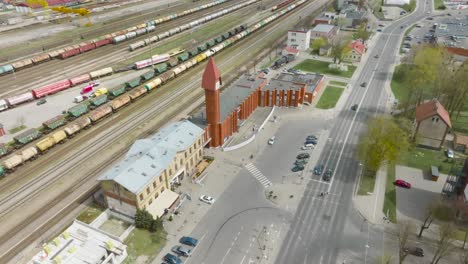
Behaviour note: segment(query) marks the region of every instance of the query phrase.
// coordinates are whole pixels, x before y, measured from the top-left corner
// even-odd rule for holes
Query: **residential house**
[[[290,47],[289,46],[285,47],[282,51],[282,55],[285,56],[286,56],[290,54],[294,55],[294,57],[297,57],[299,54],[299,50],[293,47]]]
[[[333,18],[328,17],[324,16],[320,16],[322,17],[315,18],[313,23],[314,25],[323,24],[332,24],[333,20]]]
[[[329,40],[335,36],[338,32],[339,31],[338,27],[334,26],[335,25],[320,24],[316,26],[311,30],[311,39],[321,38],[321,37],[325,38]]]
[[[367,12],[364,8],[359,9],[358,5],[348,4],[340,11],[340,17],[344,18],[344,22],[343,27],[354,28],[358,27],[360,25],[366,20],[367,20]]]
[[[359,40],[355,40],[350,43],[349,46],[351,50],[345,55],[343,59],[344,61],[353,62],[360,62],[363,54],[365,53],[366,49],[366,47],[362,40],[358,39]]]
[[[446,110],[436,99],[426,102],[416,107],[415,122],[415,129],[414,133],[413,138],[417,141],[418,145],[425,146],[430,148],[439,149],[441,148],[445,140],[447,134],[449,130],[452,126],[449,114]]]
[[[454,138],[453,145],[454,143],[454,150],[464,153],[468,154],[468,135],[466,135],[459,133],[455,133]]]
[[[308,50],[310,45],[310,40],[311,30],[309,29],[307,30],[303,29],[300,29],[296,30],[288,30],[287,46],[290,47],[294,48],[298,50],[303,51]]]
[[[410,4],[410,0],[384,0],[384,5],[387,6],[401,6],[408,5]]]
[[[175,187],[184,177],[188,177],[196,173],[196,166],[203,158],[204,130],[189,121],[183,120],[169,125],[163,128],[157,133],[148,138],[136,141],[129,150],[124,159],[99,178],[107,206],[111,209],[134,218],[137,209],[145,209],[156,218],[163,215],[178,202],[179,195],[172,191]]]

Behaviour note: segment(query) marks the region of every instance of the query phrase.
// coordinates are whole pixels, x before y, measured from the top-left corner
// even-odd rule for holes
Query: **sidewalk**
[[[359,181],[357,184],[355,192],[353,199],[354,206],[364,218],[368,221],[373,224],[381,224],[385,223],[384,218],[383,206],[385,197],[386,183],[387,172],[386,168],[382,168],[377,174],[373,192],[368,195],[357,195],[357,191],[359,187]]]

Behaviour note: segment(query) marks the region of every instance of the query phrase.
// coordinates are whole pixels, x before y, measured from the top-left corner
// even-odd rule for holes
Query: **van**
[[[79,103],[85,100],[85,97],[80,95],[78,97],[77,95],[74,99],[74,102],[77,103]]]
[[[89,86],[91,85],[87,86],[83,88],[82,89],[80,93],[82,94],[86,94],[92,92],[93,90],[93,86]]]
[[[268,144],[271,145],[273,145],[275,142],[275,136],[272,137],[268,140]]]

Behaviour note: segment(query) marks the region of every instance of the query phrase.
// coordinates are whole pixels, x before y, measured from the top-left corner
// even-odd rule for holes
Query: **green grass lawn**
[[[106,209],[95,203],[93,203],[91,204],[86,206],[86,209],[81,212],[76,219],[80,221],[88,224],[90,223],[100,215],[100,214]]]
[[[164,231],[160,231],[153,233],[143,229],[135,228],[129,235],[124,242],[127,246],[128,257],[125,259],[124,264],[130,264],[137,263],[137,258],[141,257],[149,260],[143,263],[150,263],[153,259],[161,250],[165,244],[167,235]]]
[[[441,10],[445,10],[446,9],[446,5],[445,7],[443,0],[434,0],[434,5],[435,9]]]
[[[25,125],[22,125],[18,126],[9,130],[9,133],[12,134],[16,133],[27,128]]]
[[[320,98],[319,102],[317,104],[317,108],[324,109],[329,109],[335,107],[336,104],[344,90],[343,88],[331,86],[327,86],[325,90]]]
[[[329,84],[331,85],[340,86],[346,87],[347,83],[338,81],[331,80],[330,82],[329,80]]]
[[[369,195],[367,194],[373,192],[375,183],[375,179],[376,175],[374,172],[368,171],[363,171],[359,184],[358,195]]]
[[[468,134],[468,105],[464,107],[460,113],[460,115],[457,115],[457,113],[454,113],[451,117],[452,124],[453,128],[454,131],[463,133]]]
[[[388,164],[387,169],[387,174],[386,187],[384,203],[383,211],[384,215],[388,215],[390,221],[394,223],[396,223],[396,192],[395,185],[393,184],[396,178],[395,175],[395,164],[391,163],[393,164]]]
[[[356,69],[356,66],[350,65],[348,65],[348,71],[344,72],[339,71],[335,69],[329,69],[328,66],[331,62],[320,61],[307,59],[302,62],[295,67],[297,69],[308,72],[313,72],[322,74],[333,75],[349,78],[352,77],[353,74]]]
[[[444,150],[432,150],[416,147],[406,153],[401,154],[398,163],[405,166],[416,168],[426,171],[430,170],[431,166],[438,166],[440,173],[448,174],[454,165],[454,162],[449,162],[449,160],[446,156]]]

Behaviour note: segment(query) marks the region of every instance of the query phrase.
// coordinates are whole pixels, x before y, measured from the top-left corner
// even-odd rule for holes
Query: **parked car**
[[[403,180],[399,179],[395,181],[395,185],[405,188],[409,189],[411,188],[411,184]]]
[[[182,237],[179,241],[180,243],[191,246],[195,247],[198,243],[198,240],[194,238],[186,236]]]
[[[351,108],[351,110],[356,111],[358,107],[358,104],[354,104]]]
[[[46,103],[47,101],[47,100],[43,98],[44,99],[41,99],[36,103],[38,106]]]
[[[447,151],[447,157],[450,158],[454,158],[454,154],[453,150],[449,149]]]
[[[305,164],[307,164],[309,160],[307,159],[300,159],[296,160],[294,164],[297,166],[298,165],[305,166]]]
[[[301,153],[299,154],[298,154],[296,158],[299,159],[307,159],[311,156],[307,153]]]
[[[270,70],[267,68],[263,69],[262,70],[263,73],[268,74]]]
[[[170,264],[181,264],[183,263],[181,259],[178,257],[172,254],[169,253],[164,256],[164,260],[168,262]]]
[[[367,82],[363,82],[362,84],[361,82],[361,87],[366,87],[367,86]]]
[[[96,87],[100,85],[100,82],[98,81],[93,81],[89,83],[89,86]]]
[[[302,165],[296,165],[292,168],[292,172],[298,172],[304,170],[304,166]]]
[[[318,137],[314,135],[309,135],[309,137],[308,135],[306,139],[313,139],[318,140]]]
[[[324,167],[324,166],[320,164],[320,165],[315,166],[314,170],[314,174],[317,175],[321,175],[323,171]]]
[[[382,29],[378,28],[380,29],[375,30],[378,32],[382,32]]]
[[[205,195],[203,195],[199,197],[200,201],[204,202],[211,205],[212,204],[214,203],[215,199],[213,197]]]
[[[404,250],[406,253],[417,256],[422,257],[424,256],[424,250],[422,248],[413,246],[408,246],[410,247],[405,247]]]
[[[188,248],[183,246],[173,246],[171,250],[175,253],[179,255],[186,256],[184,257],[189,257],[191,253],[191,249]]]
[[[332,169],[328,169],[323,176],[322,180],[323,179],[325,181],[330,181],[333,173],[333,170]]]
[[[272,137],[268,140],[268,144],[271,145],[273,145],[275,142],[275,136]]]
[[[379,55],[377,54],[373,57],[377,59],[379,58]]]
[[[310,150],[314,148],[314,145],[312,144],[305,144],[307,145],[303,145],[301,148],[301,150]]]

